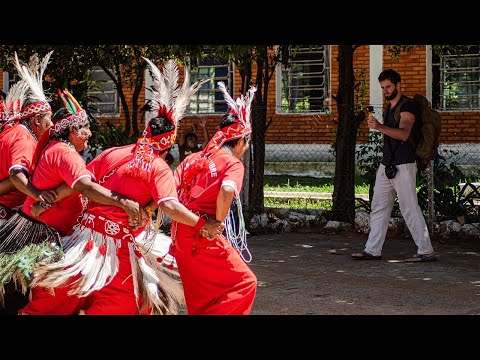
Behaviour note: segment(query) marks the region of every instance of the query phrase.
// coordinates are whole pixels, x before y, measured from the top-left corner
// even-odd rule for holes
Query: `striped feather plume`
[[[167,111],[173,110],[173,121],[175,122],[175,126],[178,126],[178,122],[183,118],[191,97],[200,89],[201,85],[210,79],[199,80],[189,87],[189,74],[187,71],[185,77],[182,87],[179,87],[179,72],[177,64],[175,60],[168,60],[164,65],[161,72],[158,68],[152,61],[144,57],[145,60],[150,67],[152,76],[154,81],[153,88],[153,95],[152,110],[154,112],[158,111],[159,107],[164,106],[166,107]]]
[[[18,59],[16,51],[14,55],[13,63],[21,79],[27,84],[29,88],[29,92],[27,95],[28,98],[35,101],[47,101],[46,97],[43,90],[43,75],[50,58],[53,51],[52,49],[40,62],[37,54],[32,55],[29,60],[29,64],[26,64],[22,61]]]
[[[177,123],[183,118],[191,98],[201,87],[205,83],[212,79],[206,78],[208,79],[197,80],[193,85],[189,86],[190,81],[189,72],[187,72],[182,86],[176,98],[174,109],[174,118]]]
[[[224,83],[222,82],[218,82],[218,87],[222,93],[227,104],[230,108],[232,112],[234,112],[242,123],[244,127],[249,128],[250,126],[250,121],[251,105],[253,101],[254,95],[257,89],[256,87],[251,86],[246,95],[246,96],[242,95],[235,100],[230,96]]]
[[[226,87],[224,82],[219,82],[217,83],[218,87],[222,93],[225,101],[229,107],[234,113],[238,115],[240,111],[235,101],[230,95]]]
[[[10,87],[7,96],[5,100],[5,110],[6,114],[10,117],[14,117],[20,113],[26,98],[29,91],[29,87],[28,83],[23,80],[20,80]]]

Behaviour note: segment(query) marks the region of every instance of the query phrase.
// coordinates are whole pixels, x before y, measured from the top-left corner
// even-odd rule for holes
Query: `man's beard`
[[[384,95],[385,99],[390,101],[391,100],[395,98],[398,94],[398,90],[397,89],[393,89],[395,90],[389,95]]]

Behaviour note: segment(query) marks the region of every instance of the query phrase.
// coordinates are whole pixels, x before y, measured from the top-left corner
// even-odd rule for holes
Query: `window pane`
[[[329,46],[311,46],[298,49],[290,48],[290,53],[291,59],[288,67],[283,67],[281,75],[282,96],[281,101],[280,112],[287,113],[318,112],[326,112],[325,101],[329,96],[330,86],[330,79]]]
[[[479,46],[472,46],[468,53],[456,55],[444,54],[434,54],[433,68],[434,80],[438,79],[439,85],[436,89],[435,85],[433,91],[434,99],[433,103],[435,107],[440,110],[478,110],[480,107],[480,59]]]
[[[193,114],[218,113],[225,113],[227,110],[227,106],[224,101],[221,93],[217,88],[217,82],[222,81],[224,82],[227,88],[231,93],[231,83],[230,79],[231,75],[231,69],[228,61],[219,60],[221,61],[208,61],[200,62],[198,67],[190,69],[191,83],[193,83],[198,79],[203,79],[210,78],[210,81],[204,83],[200,89],[192,98],[189,105],[189,112]]]
[[[88,91],[89,101],[89,107],[96,110],[96,111],[91,110],[94,116],[119,116],[119,103],[118,96],[115,85],[108,75],[99,67],[92,68],[91,80],[97,82],[98,91]]]

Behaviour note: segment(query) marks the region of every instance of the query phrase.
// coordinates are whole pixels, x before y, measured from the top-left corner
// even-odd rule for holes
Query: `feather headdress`
[[[49,129],[49,134],[58,133],[67,128],[73,125],[82,125],[87,124],[89,120],[86,111],[82,108],[78,102],[68,90],[63,90],[58,89],[58,93],[65,107],[70,114],[64,118],[57,121],[53,127]]]
[[[38,113],[44,113],[52,110],[43,89],[43,75],[51,55],[54,51],[51,51],[40,61],[37,53],[31,56],[27,65],[19,59],[16,52],[12,61],[18,73],[20,80],[10,89],[5,102],[6,111],[8,115],[8,122],[18,121],[32,116]]]
[[[0,132],[3,127],[4,124],[7,119],[5,108],[5,102],[6,101],[2,100],[0,102]]]
[[[210,79],[197,80],[194,84],[190,85],[190,78],[187,71],[184,81],[181,88],[178,83],[179,79],[179,73],[177,65],[173,59],[166,62],[161,71],[150,59],[144,58],[150,68],[153,79],[152,100],[150,106],[150,110],[153,115],[148,121],[142,136],[138,139],[134,157],[127,167],[127,173],[133,176],[143,176],[144,172],[149,172],[152,161],[160,152],[169,148],[175,143],[179,121],[183,118],[187,107],[192,96],[200,89],[201,85]],[[175,129],[158,135],[152,136],[149,125],[152,118],[165,118],[169,120]]]
[[[179,188],[179,199],[184,199],[189,197],[190,191],[195,178],[208,166],[210,160],[221,148],[225,142],[250,135],[252,131],[250,115],[252,102],[257,88],[251,86],[246,96],[242,95],[235,100],[229,94],[224,83],[219,81],[218,86],[223,95],[226,102],[230,109],[230,113],[234,114],[235,118],[235,122],[222,128],[216,132],[200,155],[193,160],[185,170]]]
[[[51,135],[59,133],[73,125],[78,125],[82,126],[87,124],[89,121],[87,114],[82,108],[78,102],[68,90],[63,90],[58,89],[58,93],[65,107],[68,111],[68,115],[63,118],[56,120],[55,124],[43,133],[37,144],[33,158],[32,163],[33,168],[35,168],[38,161],[43,150],[50,141]]]
[[[207,145],[204,151],[211,154],[217,151],[225,142],[250,135],[252,131],[251,122],[251,107],[257,87],[251,86],[246,95],[242,95],[235,100],[230,96],[224,83],[222,82],[218,82],[218,87],[222,93],[225,101],[230,109],[230,111],[237,119],[234,123],[218,130]]]

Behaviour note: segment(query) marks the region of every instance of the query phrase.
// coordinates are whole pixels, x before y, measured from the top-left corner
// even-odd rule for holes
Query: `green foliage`
[[[448,158],[458,155],[457,151],[443,149],[443,154],[438,156],[437,162],[434,167],[434,200],[436,221],[456,220],[463,215],[466,223],[479,222],[480,219],[478,206],[474,203],[480,199],[480,193],[472,183],[475,179],[466,177],[459,167],[452,162],[448,162]],[[418,175],[417,181],[419,185],[418,195],[419,203],[423,211],[426,212],[428,203],[428,186],[426,174],[423,172]],[[461,188],[459,184],[465,182]]]
[[[366,105],[366,101],[368,93],[367,92],[367,71],[362,67],[356,70],[354,68],[355,79],[356,85],[355,83],[354,98],[354,109],[355,113],[357,113],[364,110],[364,108]]]
[[[265,181],[264,190],[270,191],[293,192],[291,191],[300,192],[308,192],[333,193],[333,178],[322,178],[304,177],[281,175],[282,176],[276,175],[274,176],[265,176]],[[363,178],[356,176],[355,179],[355,194],[364,194],[368,193],[368,184],[365,184]]]

